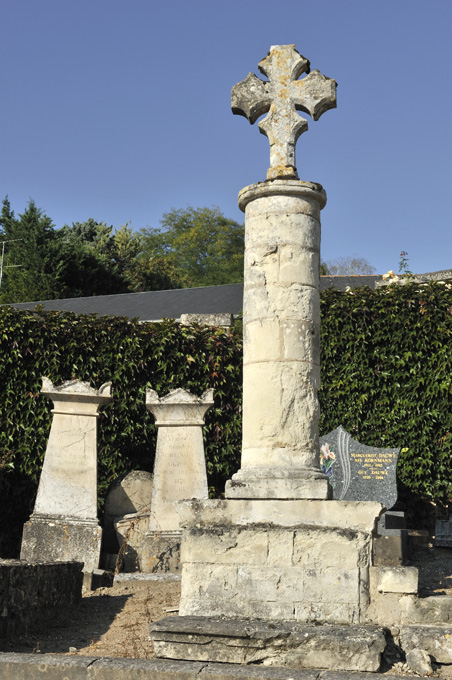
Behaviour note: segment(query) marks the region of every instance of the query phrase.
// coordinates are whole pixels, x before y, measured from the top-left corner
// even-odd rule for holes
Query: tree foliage
[[[185,287],[192,287],[243,282],[244,226],[226,218],[218,208],[189,208],[174,210],[164,214],[159,228],[147,228],[141,232],[143,239],[143,249],[150,257],[155,256],[168,263],[178,272]]]
[[[375,267],[369,263],[366,258],[355,255],[352,256],[338,257],[323,263],[325,274],[334,276],[341,275],[345,276],[352,275],[371,275],[376,273]]]
[[[0,291],[0,303],[112,294],[140,291],[158,290],[236,282],[243,280],[243,226],[225,218],[217,208],[175,210],[164,215],[161,227],[134,231],[130,225],[121,225],[118,229],[90,218],[85,222],[76,222],[56,230],[48,217],[31,200],[22,216],[15,217],[6,196],[0,216],[0,233],[3,240],[7,240],[2,283]]]
[[[2,281],[2,301],[13,300],[19,302],[35,299],[47,299],[52,296],[55,284],[56,265],[54,243],[55,234],[51,220],[31,200],[23,214],[15,217],[7,197],[3,202],[0,220],[2,239],[9,242],[5,244],[7,248],[8,259],[5,258]]]

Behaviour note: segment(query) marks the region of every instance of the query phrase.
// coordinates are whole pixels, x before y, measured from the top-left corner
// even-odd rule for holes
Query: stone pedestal
[[[176,389],[160,399],[154,390],[148,389],[146,393],[146,407],[154,415],[158,432],[150,516],[149,531],[144,539],[140,564],[143,572],[171,571],[179,571],[179,561],[181,534],[177,510],[177,501],[196,498],[201,499],[208,499],[208,490],[202,431],[205,413],[213,404],[213,390],[208,390],[199,398],[182,389]]]
[[[84,562],[84,571],[89,572],[98,567],[100,553],[101,531],[97,518],[97,420],[99,407],[111,401],[111,383],[106,383],[97,391],[88,384],[77,380],[66,382],[56,388],[48,378],[43,377],[42,393],[54,402],[53,418],[33,514],[24,527],[21,551],[21,558],[30,561],[59,561],[76,560]]]
[[[369,603],[369,570],[372,564],[372,535],[376,527],[376,520],[384,508],[377,502],[350,502],[307,500],[280,501],[276,500],[221,500],[215,501],[188,501],[180,504],[180,523],[184,530],[181,551],[182,573],[182,591],[179,611],[181,616],[205,616],[286,621],[356,624],[366,622]]]
[[[319,300],[320,212],[326,201],[326,194],[320,185],[293,179],[268,181],[249,186],[239,193],[239,207],[245,211],[245,228],[243,390],[243,442],[241,468],[226,485],[226,497],[241,499],[263,498],[284,499],[328,499],[328,478],[319,470],[319,448],[318,433],[319,407],[317,394],[320,384],[320,304]]]

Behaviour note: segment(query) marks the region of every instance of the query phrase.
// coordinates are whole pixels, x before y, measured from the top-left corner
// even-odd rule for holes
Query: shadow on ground
[[[75,651],[98,642],[102,636],[108,632],[114,620],[123,610],[128,599],[131,595],[94,594],[90,597],[84,597],[80,603],[72,606],[65,611],[50,619],[47,623],[29,631],[27,635],[17,636],[8,640],[0,640],[0,652],[37,653],[66,653],[70,651]]]

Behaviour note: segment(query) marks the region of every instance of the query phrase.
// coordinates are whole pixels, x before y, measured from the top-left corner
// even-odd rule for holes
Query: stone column
[[[46,561],[51,560],[78,560],[84,562],[84,571],[89,572],[98,567],[100,553],[101,531],[97,518],[97,420],[99,407],[111,401],[111,383],[106,383],[97,391],[87,383],[76,380],[68,381],[57,387],[48,378],[43,377],[42,393],[54,402],[53,418],[33,514],[24,527],[20,559]]]
[[[326,194],[320,185],[295,179],[275,179],[252,185],[243,189],[239,195],[239,206],[245,213],[244,309],[243,442],[241,468],[226,485],[226,497],[242,499],[264,498],[297,499],[328,499],[328,481],[319,469],[318,421],[319,411],[317,392],[320,385],[320,310],[319,299],[320,213],[326,202]]]
[[[146,407],[155,416],[155,424],[158,429],[150,517],[149,531],[144,541],[140,568],[145,572],[178,570],[181,533],[176,502],[187,499],[208,499],[208,489],[202,430],[205,413],[213,404],[213,390],[208,390],[199,398],[182,389],[173,390],[161,399],[153,389],[147,389],[146,394]]]

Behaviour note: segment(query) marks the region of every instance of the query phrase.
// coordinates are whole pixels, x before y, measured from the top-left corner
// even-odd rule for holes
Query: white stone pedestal
[[[100,553],[101,531],[97,518],[97,420],[99,407],[111,401],[111,383],[105,384],[97,391],[87,383],[76,380],[66,382],[56,388],[48,378],[43,377],[42,393],[54,402],[53,418],[33,514],[24,527],[21,551],[21,558],[30,561],[57,561],[78,560],[84,562],[84,572],[91,572],[98,567]]]
[[[372,535],[383,506],[375,502],[352,502],[308,500],[212,500],[208,501],[188,501],[180,504],[180,523],[184,530],[181,549],[182,575],[182,591],[179,611],[181,616],[199,616],[309,622],[315,621],[348,624],[365,623],[370,602],[369,585],[369,572],[372,562]]]
[[[182,389],[176,389],[160,399],[154,390],[148,389],[146,393],[146,406],[154,416],[158,430],[151,505],[149,531],[144,539],[140,563],[142,572],[171,571],[179,570],[179,561],[181,534],[176,503],[181,500],[197,498],[208,499],[208,488],[202,431],[205,413],[213,404],[213,390],[208,390],[199,398]]]

